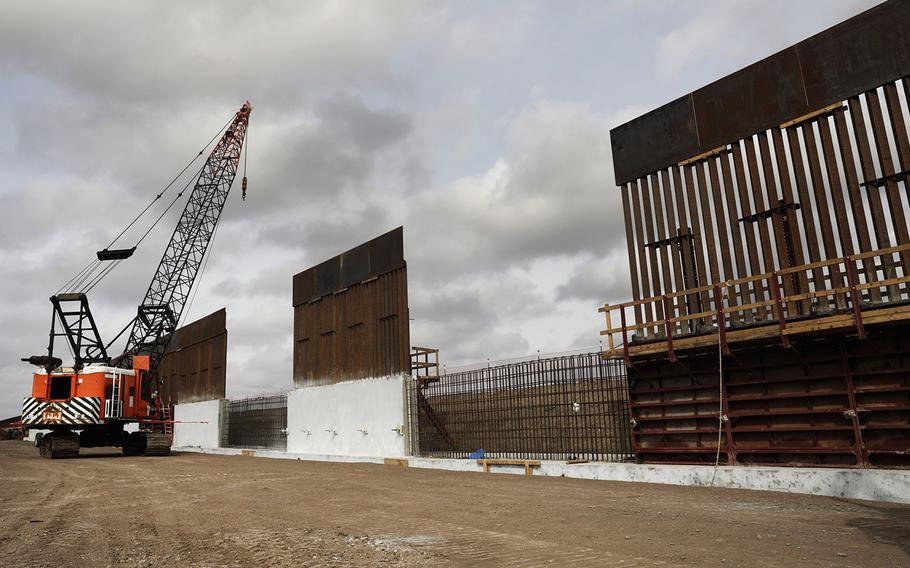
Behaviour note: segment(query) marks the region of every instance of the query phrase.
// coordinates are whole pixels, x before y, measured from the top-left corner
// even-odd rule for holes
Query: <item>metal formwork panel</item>
[[[644,463],[722,463],[726,464],[854,467],[863,466],[910,467],[910,333],[897,326],[873,331],[864,341],[849,340],[839,336],[823,336],[795,341],[789,349],[776,344],[755,345],[724,358],[722,398],[717,351],[703,351],[677,355],[676,363],[664,357],[635,362],[629,371],[629,401],[634,425],[633,446],[637,460]]]

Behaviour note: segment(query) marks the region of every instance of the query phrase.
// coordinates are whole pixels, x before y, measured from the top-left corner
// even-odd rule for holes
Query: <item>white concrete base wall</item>
[[[398,375],[389,377],[357,380],[329,385],[301,388],[288,393],[288,429],[287,452],[297,454],[373,457],[397,457],[406,455],[406,434],[405,377]]]
[[[220,420],[222,400],[211,400],[192,403],[174,405],[174,436],[173,447],[218,448],[220,441]]]
[[[910,471],[894,470],[772,467],[741,466],[737,467],[723,467],[672,465],[656,465],[594,462],[582,464],[568,464],[556,461],[542,461],[540,468],[534,468],[534,475],[561,476],[573,478],[695,486],[701,486],[771,491],[904,503],[910,503]],[[441,469],[456,471],[482,471],[482,467],[473,460],[409,458],[409,467]],[[523,467],[507,466],[491,466],[491,472],[524,474]]]
[[[910,470],[873,470],[813,468],[763,467],[720,467],[716,469],[710,466],[654,465],[594,462],[583,464],[568,464],[557,461],[543,461],[540,467],[533,469],[533,475],[599,480],[699,486],[782,492],[910,504]],[[385,463],[380,457],[304,454],[266,450],[247,452],[257,457],[311,461],[371,463]],[[473,460],[423,458],[412,457],[403,459],[409,467],[480,473],[483,469]],[[177,451],[190,451],[222,455],[241,455],[244,450],[228,449],[173,448]],[[523,466],[493,466],[490,473],[524,474]],[[400,460],[394,460],[397,467]]]

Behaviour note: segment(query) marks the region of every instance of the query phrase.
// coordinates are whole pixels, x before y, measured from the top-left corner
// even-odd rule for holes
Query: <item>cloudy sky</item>
[[[250,192],[244,203],[237,190],[228,201],[189,320],[227,306],[229,332],[228,395],[234,396],[285,389],[291,385],[291,275],[398,225],[404,225],[414,344],[439,346],[448,365],[598,345],[601,322],[595,307],[630,296],[620,206],[613,178],[608,129],[864,10],[876,2],[857,0],[816,0],[427,2],[335,0],[299,2],[9,2],[0,21],[0,168],[0,417],[17,414],[30,385],[30,368],[18,358],[44,351],[50,317],[49,297],[127,224],[248,98],[254,105],[248,143]],[[89,297],[103,334],[110,339],[135,312],[180,211],[176,211]]]

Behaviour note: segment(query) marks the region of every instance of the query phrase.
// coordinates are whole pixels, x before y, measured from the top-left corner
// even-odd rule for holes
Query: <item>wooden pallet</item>
[[[484,473],[489,473],[491,465],[506,466],[523,466],[525,470],[525,476],[532,476],[532,468],[541,466],[541,462],[537,460],[507,459],[481,459],[477,461],[478,465],[482,465]]]

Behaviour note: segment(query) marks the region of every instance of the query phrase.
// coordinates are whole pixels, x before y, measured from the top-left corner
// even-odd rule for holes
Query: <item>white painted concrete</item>
[[[900,470],[765,467],[725,467],[607,463],[568,464],[557,461],[543,461],[540,467],[534,469],[534,475],[561,476],[573,478],[695,486],[705,486],[794,493],[904,503],[910,503],[910,471]],[[481,472],[483,468],[473,460],[409,458],[409,467]],[[524,474],[523,468],[514,466],[491,466],[491,472],[501,473]]]
[[[218,448],[220,441],[220,420],[222,404],[221,399],[174,405],[174,439],[173,446],[208,448]]]
[[[189,447],[172,447],[172,452],[191,452],[212,455],[239,456],[246,454],[255,457],[259,457],[275,459],[286,459],[302,461],[336,462],[345,463],[368,463],[383,464],[385,458],[373,456],[355,456],[293,453],[276,450],[267,450],[261,449],[247,450],[232,448],[211,448]]]
[[[289,453],[341,456],[380,457],[402,456],[406,454],[407,421],[405,399],[405,376],[397,375],[389,377],[357,380],[330,385],[301,388],[288,393],[288,432],[287,449]]]
[[[713,487],[782,492],[910,504],[910,470],[881,470],[769,467],[723,467],[715,468],[709,466],[651,465],[620,463],[604,463],[568,464],[558,461],[542,461],[541,466],[534,469],[533,475],[583,479]],[[383,458],[372,456],[302,454],[267,450],[255,450],[253,455],[266,458],[355,463],[384,463]],[[422,458],[404,458],[410,467],[416,468],[481,473],[483,468],[473,460]],[[189,451],[221,455],[241,455],[244,450],[220,448],[185,448],[175,447],[173,451]],[[522,466],[491,466],[491,473],[525,474]]]

